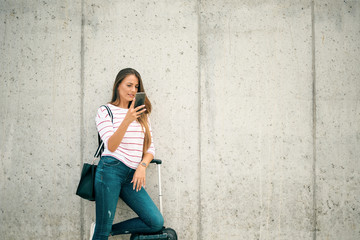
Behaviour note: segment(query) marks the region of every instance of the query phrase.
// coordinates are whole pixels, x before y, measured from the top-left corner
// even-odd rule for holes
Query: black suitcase
[[[151,234],[133,234],[131,235],[130,240],[148,240],[152,239],[153,240],[177,240],[177,235],[175,231],[171,228],[167,228],[163,227],[163,228],[160,232]]]
[[[171,228],[162,227],[164,228],[160,231],[156,233],[146,234],[131,234],[130,240],[177,240],[177,235],[175,230]],[[155,164],[157,165],[158,173],[159,195],[159,200],[160,210],[161,214],[163,214],[162,203],[161,179],[161,171],[160,169],[162,161],[158,159],[154,159],[150,162]]]

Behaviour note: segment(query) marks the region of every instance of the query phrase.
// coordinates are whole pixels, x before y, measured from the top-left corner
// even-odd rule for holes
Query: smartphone
[[[138,92],[140,93],[136,93],[135,100],[134,108],[138,107],[139,106],[144,105],[145,101],[146,94],[143,92]]]

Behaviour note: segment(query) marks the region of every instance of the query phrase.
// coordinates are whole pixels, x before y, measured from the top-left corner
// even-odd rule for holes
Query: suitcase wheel
[[[166,228],[161,231],[164,233],[166,233],[168,238],[166,239],[171,240],[177,240],[177,235],[174,229],[170,228]]]

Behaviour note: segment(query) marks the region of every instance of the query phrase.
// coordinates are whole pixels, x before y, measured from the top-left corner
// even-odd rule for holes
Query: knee
[[[160,231],[162,228],[164,223],[164,219],[162,215],[160,214],[158,215],[152,219],[151,226],[152,231],[155,232]]]

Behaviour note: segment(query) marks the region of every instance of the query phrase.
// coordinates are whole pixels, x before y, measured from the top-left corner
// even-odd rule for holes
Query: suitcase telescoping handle
[[[162,198],[161,181],[161,169],[160,169],[162,162],[162,160],[158,159],[154,159],[150,162],[153,163],[155,163],[157,165],[158,175],[159,194],[159,199],[160,211],[163,216]]]

